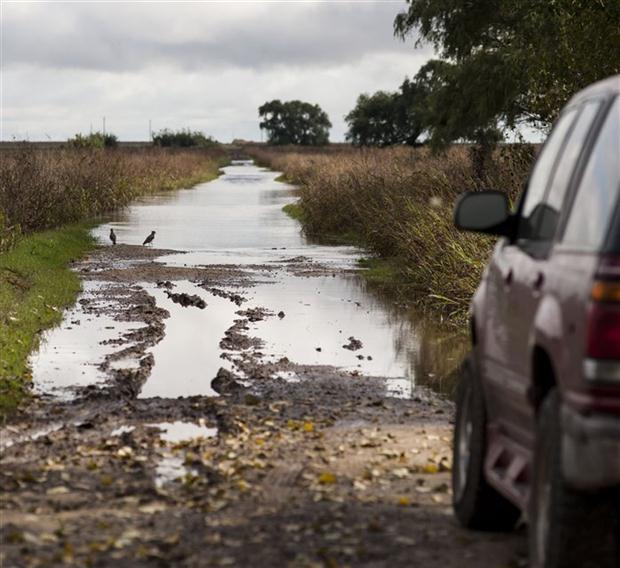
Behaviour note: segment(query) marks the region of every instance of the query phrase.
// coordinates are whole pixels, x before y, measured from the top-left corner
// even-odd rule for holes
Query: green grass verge
[[[283,173],[276,177],[274,181],[284,183],[289,183],[289,181],[286,175],[286,174]]]
[[[345,232],[316,235],[308,235],[310,240],[319,244],[330,245],[341,245],[364,246],[360,235],[352,231],[345,231]],[[305,213],[300,202],[298,201],[285,205],[281,210],[290,217],[298,221],[303,225],[305,220]]]
[[[89,233],[90,225],[80,224],[34,234],[22,238],[14,248],[0,255],[0,419],[4,419],[28,394],[31,376],[27,361],[29,353],[38,346],[40,333],[61,321],[63,309],[73,304],[81,287],[79,276],[70,270],[69,265],[95,246],[95,241]]]
[[[391,285],[400,282],[402,275],[401,271],[397,268],[397,262],[393,259],[383,259],[375,257],[363,258],[358,259],[358,266],[363,269],[362,273],[368,281],[381,285]]]
[[[299,202],[295,202],[285,205],[281,210],[290,217],[303,223],[304,216],[304,212],[302,207]]]

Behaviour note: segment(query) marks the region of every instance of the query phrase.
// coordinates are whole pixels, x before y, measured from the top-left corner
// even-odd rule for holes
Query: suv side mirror
[[[507,196],[504,192],[492,190],[484,191],[471,191],[463,193],[456,201],[454,211],[454,223],[457,229],[501,236],[509,236],[512,224],[512,217],[510,213],[509,202]]]

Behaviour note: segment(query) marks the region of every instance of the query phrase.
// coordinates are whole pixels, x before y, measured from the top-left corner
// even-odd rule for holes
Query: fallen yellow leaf
[[[241,479],[237,481],[237,487],[240,491],[244,492],[248,491],[251,487],[251,485],[246,481],[242,479]]]
[[[325,485],[329,484],[333,484],[337,481],[336,477],[333,473],[329,472],[325,472],[320,475],[318,479],[319,483]]]
[[[58,486],[49,489],[45,492],[49,495],[56,495],[65,494],[69,492],[69,491],[66,487],[62,486]]]

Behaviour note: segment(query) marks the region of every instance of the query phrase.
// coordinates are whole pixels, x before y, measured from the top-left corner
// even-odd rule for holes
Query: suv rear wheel
[[[557,389],[553,389],[542,403],[538,418],[529,515],[529,535],[530,565],[534,568],[614,568],[618,560],[615,542],[617,536],[617,520],[613,499],[610,494],[588,494],[571,489],[564,481],[561,470],[561,428],[560,401]],[[595,468],[598,464],[589,464]]]
[[[484,476],[484,461],[486,453],[486,413],[483,393],[473,354],[469,354],[463,365],[457,396],[456,417],[453,450],[453,468],[452,472],[453,502],[456,517],[463,526],[468,528],[491,531],[502,531],[512,529],[520,515],[520,510],[488,484]]]

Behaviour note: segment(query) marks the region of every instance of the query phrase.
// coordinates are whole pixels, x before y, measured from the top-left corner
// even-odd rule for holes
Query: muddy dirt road
[[[102,247],[75,267],[84,280],[84,293],[32,360],[36,398],[32,404],[1,429],[0,516],[4,540],[0,552],[0,566],[246,566],[250,567],[381,566],[511,567],[524,565],[523,535],[481,535],[460,530],[451,516],[449,479],[452,404],[416,381],[412,356],[421,345],[411,322],[389,311],[368,292],[354,272],[355,250],[309,245],[279,209],[290,198],[290,189],[273,181],[276,175],[247,164],[235,164],[216,182],[138,204],[97,230],[102,237],[112,224],[124,245]],[[163,250],[136,245],[154,228]]]

